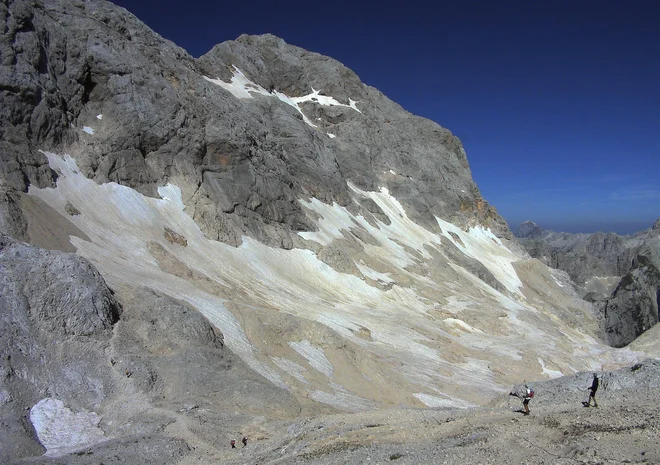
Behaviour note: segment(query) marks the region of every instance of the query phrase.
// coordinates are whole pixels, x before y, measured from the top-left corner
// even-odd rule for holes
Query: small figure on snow
[[[525,415],[529,415],[530,411],[528,406],[529,402],[534,396],[534,390],[526,384],[520,388],[520,386],[516,387],[516,385],[508,395],[517,397],[522,400],[523,405],[523,409],[519,410]]]
[[[598,407],[598,405],[595,396],[599,386],[599,381],[596,373],[594,373],[593,376],[592,384],[591,385],[588,389],[590,390],[588,401],[582,402],[583,406],[586,407],[590,407],[592,399],[594,403],[594,407]]]

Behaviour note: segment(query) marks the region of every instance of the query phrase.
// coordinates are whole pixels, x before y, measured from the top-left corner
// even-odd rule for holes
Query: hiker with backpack
[[[530,401],[534,396],[534,389],[526,384],[521,387],[515,387],[508,395],[517,397],[522,400],[523,405],[523,409],[520,411],[525,415],[529,415],[530,411],[528,405]]]
[[[598,407],[598,405],[595,398],[596,391],[598,390],[599,385],[599,381],[596,373],[593,373],[593,377],[591,386],[588,388],[590,391],[589,397],[587,401],[582,402],[583,406],[586,407],[590,407],[592,399],[594,403],[594,407]]]

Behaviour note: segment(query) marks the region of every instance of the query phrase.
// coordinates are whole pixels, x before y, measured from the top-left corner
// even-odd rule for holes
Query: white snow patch
[[[386,188],[381,188],[380,192],[363,191],[349,183],[349,187],[363,197],[371,198],[390,219],[390,225],[377,221],[377,226],[373,226],[363,216],[354,216],[345,208],[340,206],[336,203],[329,205],[315,199],[308,201],[300,200],[301,204],[316,213],[320,219],[317,222],[319,229],[314,232],[298,232],[300,236],[307,240],[318,242],[323,245],[328,245],[335,239],[341,239],[348,230],[356,225],[361,226],[381,244],[377,246],[363,244],[366,252],[384,258],[397,268],[402,269],[417,262],[418,258],[405,249],[401,244],[405,244],[419,253],[423,258],[430,259],[430,255],[426,249],[428,245],[439,245],[441,241],[440,236],[427,230],[410,219],[402,206],[389,192]]]
[[[88,134],[93,135],[95,134],[95,130],[92,128],[88,126],[84,126],[82,130]]]
[[[65,406],[61,400],[46,397],[34,405],[30,411],[30,418],[40,442],[46,449],[46,456],[55,457],[69,453],[76,450],[108,439],[99,427],[100,417],[94,412],[83,411],[75,413]]]
[[[300,365],[288,359],[280,357],[270,357],[271,359],[279,368],[299,381],[306,384],[310,384],[305,378],[303,373],[307,370]]]
[[[313,400],[340,408],[351,411],[360,411],[374,408],[374,403],[368,400],[350,393],[342,387],[331,382],[332,393],[318,390],[311,393],[311,397]]]
[[[336,138],[336,135],[331,133],[327,133],[328,136],[332,139]]]
[[[272,94],[262,87],[256,84],[249,79],[234,65],[233,75],[229,83],[225,82],[220,79],[214,79],[204,76],[204,79],[221,87],[228,91],[238,99],[253,98],[251,93],[255,93],[268,96]]]
[[[254,93],[266,96],[272,96],[276,97],[283,102],[293,107],[302,115],[304,122],[312,127],[317,127],[302,111],[300,104],[304,102],[312,102],[327,106],[338,106],[351,108],[361,114],[361,112],[356,105],[357,102],[349,98],[349,104],[343,104],[332,97],[321,95],[319,90],[312,89],[312,93],[299,97],[290,97],[276,90],[270,92],[252,81],[248,78],[234,65],[233,75],[230,82],[225,82],[220,79],[214,79],[204,76],[204,79],[221,87],[228,91],[237,98],[241,99],[248,98],[253,98],[252,95]]]
[[[548,369],[545,365],[545,363],[543,359],[539,357],[537,359],[542,368],[542,373],[547,375],[551,378],[555,378],[560,377],[565,375],[561,372],[561,371]]]
[[[356,261],[356,265],[358,269],[364,276],[376,281],[388,284],[389,283],[393,283],[394,281],[389,275],[385,273],[381,273],[374,270],[362,263],[357,263]]]
[[[95,117],[99,120],[102,120],[103,119],[103,115],[101,114],[100,114]]]
[[[322,348],[314,347],[309,340],[304,340],[299,342],[289,342],[290,346],[307,360],[311,367],[322,373],[331,379],[333,375],[333,368],[331,362],[326,357]]]
[[[477,329],[466,323],[462,320],[455,318],[447,318],[443,320],[443,321],[448,324],[462,329],[468,332],[478,332],[482,333],[484,332],[478,329]]]
[[[477,405],[460,399],[452,398],[442,398],[435,396],[423,393],[413,393],[414,396],[422,402],[428,407],[435,408],[439,407],[444,408],[458,408],[465,409],[477,406]]]
[[[394,171],[395,170],[390,169],[389,172],[394,175],[398,174]]]
[[[480,226],[474,227],[465,232],[451,223],[436,217],[438,223],[443,232],[443,236],[451,241],[468,256],[481,262],[495,277],[501,283],[511,292],[522,296],[522,283],[515,270],[512,263],[519,260],[518,256],[504,246],[500,240],[491,231]],[[460,241],[456,240],[450,232],[459,237]]]

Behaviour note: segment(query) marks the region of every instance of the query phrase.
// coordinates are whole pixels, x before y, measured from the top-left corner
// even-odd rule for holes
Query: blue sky
[[[431,119],[454,132],[464,143],[473,176],[484,198],[495,207],[515,231],[521,222],[530,219],[546,229],[570,232],[612,231],[625,234],[650,227],[660,215],[660,2],[648,0],[499,1],[327,2],[267,2],[256,0],[247,2],[144,0],[114,0],[152,28],[197,57],[217,43],[234,39],[241,34],[273,33],[289,43],[333,57],[355,71],[365,83],[375,87],[409,111]]]

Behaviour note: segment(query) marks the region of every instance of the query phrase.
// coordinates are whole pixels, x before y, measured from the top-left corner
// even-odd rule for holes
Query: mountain
[[[622,236],[612,233],[575,234],[554,232],[543,229],[530,220],[522,223],[516,234],[521,244],[528,253],[551,267],[566,271],[577,286],[578,292],[587,300],[594,302],[603,316],[603,326],[608,342],[615,347],[625,346],[658,322],[660,299],[660,263],[660,219],[651,228],[628,236]]]
[[[513,383],[624,367],[658,355],[653,343],[615,350],[606,344],[596,308],[573,292],[568,274],[548,267],[523,251],[496,210],[483,199],[470,174],[467,156],[458,138],[434,122],[410,114],[337,61],[288,44],[275,36],[245,36],[218,45],[197,60],[158,35],[122,8],[101,0],[14,0],[0,4],[4,27],[0,41],[0,158],[0,277],[2,376],[0,380],[0,462],[81,463],[91,459],[137,463],[177,463],[191,456],[204,463],[229,461],[223,448],[236,436],[279,446],[264,456],[252,455],[242,463],[306,457],[304,436],[314,435],[305,419],[372,410],[418,408],[467,409],[505,396]]]

